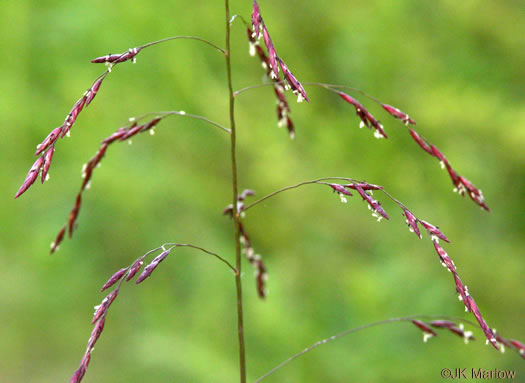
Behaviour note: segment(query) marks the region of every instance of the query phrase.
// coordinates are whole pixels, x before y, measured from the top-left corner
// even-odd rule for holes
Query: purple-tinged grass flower
[[[298,98],[297,101],[301,103],[304,99],[309,103],[309,99],[302,85],[292,73],[282,59],[278,58],[285,79],[288,85],[293,92]]]
[[[96,80],[92,86],[88,91],[86,95],[85,107],[87,108],[94,98],[98,92],[101,86],[101,85],[107,74],[103,74],[100,78]]]
[[[122,127],[110,136],[103,140],[102,142],[106,144],[110,144],[114,142],[115,141],[120,140],[121,137],[127,133],[128,128],[126,127]]]
[[[79,192],[76,197],[75,204],[69,215],[68,220],[68,228],[69,238],[72,238],[73,232],[75,228],[75,224],[81,207],[82,198],[82,194]]]
[[[378,201],[377,201],[373,198],[364,190],[357,184],[354,184],[356,190],[361,196],[368,204],[369,208],[373,211],[372,216],[376,217],[379,222],[383,217],[388,220],[390,218],[389,217]]]
[[[130,281],[136,274],[140,269],[143,264],[143,260],[142,259],[138,259],[140,260],[135,261],[135,263],[130,267],[129,272],[126,278],[126,282]]]
[[[93,349],[101,334],[104,328],[105,322],[105,317],[101,317],[97,322],[94,328],[93,329],[89,339],[87,348],[90,352]]]
[[[254,190],[250,189],[244,189],[238,196],[238,201],[244,201],[247,197],[251,196],[255,196],[256,194],[256,192]]]
[[[467,191],[470,198],[477,204],[485,210],[490,211],[489,207],[485,204],[483,195],[482,191],[473,185],[469,180],[461,176],[457,176],[457,182],[456,187],[460,195],[464,195],[465,191]]]
[[[44,164],[44,156],[41,156],[34,162],[27,175],[23,183],[20,187],[15,196],[15,199],[21,195],[31,187],[37,178]]]
[[[47,180],[49,179],[49,170],[54,152],[54,146],[51,146],[45,153],[43,156],[44,158],[44,163],[42,167],[41,176],[41,182],[42,184]]]
[[[477,305],[471,295],[468,295],[466,299],[467,299],[466,305],[470,310],[473,314],[478,322],[487,339],[487,344],[489,343],[498,350],[500,349],[493,331],[489,327],[483,317]]]
[[[84,366],[80,366],[75,372],[70,380],[70,382],[68,383],[80,383],[85,375],[86,369]]]
[[[85,105],[87,107],[86,103],[88,99],[88,95],[85,95],[75,103],[70,113],[66,116],[62,130],[60,136],[62,138],[67,135],[69,136],[69,132],[71,128],[75,122],[79,114]],[[97,92],[100,87],[98,83]],[[97,82],[94,83],[97,84]]]
[[[289,135],[291,139],[295,139],[295,128],[293,122],[290,117],[291,110],[284,94],[285,89],[283,87],[279,78],[274,78],[269,59],[253,35],[251,30],[248,29],[248,37],[250,45],[250,55],[257,55],[267,75],[274,83],[274,90],[277,100],[277,111],[278,127],[282,127],[286,126]]]
[[[377,138],[388,138],[382,126],[379,121],[372,116],[365,107],[354,98],[346,93],[337,91],[337,94],[344,100],[355,108],[357,116],[361,119],[360,128],[365,127],[372,128],[372,126],[375,130],[374,136]]]
[[[279,84],[274,85],[274,89],[277,99],[277,111],[278,127],[280,128],[286,126],[288,132],[291,139],[295,139],[295,130],[293,122],[289,116],[291,111],[288,103],[284,95],[284,88]]]
[[[146,266],[144,270],[137,279],[136,284],[139,284],[149,277],[159,264],[170,254],[171,250],[171,248],[169,249],[164,251],[154,259],[151,263]]]
[[[426,343],[431,337],[435,337],[438,335],[437,334],[433,329],[423,322],[418,320],[412,320],[412,323],[416,326],[421,330],[423,331],[423,341]]]
[[[412,137],[420,147],[428,153],[432,155],[433,155],[433,152],[431,148],[423,139],[414,129],[410,128],[409,131]]]
[[[467,297],[469,296],[469,292],[468,291],[467,286],[465,286],[459,277],[457,273],[453,273],[453,275],[455,282],[456,286],[456,290],[459,294],[458,299],[464,303],[465,307],[465,312],[469,312],[471,311],[469,306],[468,305],[468,301]]]
[[[327,185],[329,186],[340,196],[341,202],[346,203],[347,203],[346,195],[350,196],[354,195],[352,193],[347,190],[346,189],[343,185],[337,184],[333,184],[331,183]]]
[[[465,331],[464,325],[460,323],[458,327],[455,322],[444,320],[437,320],[429,323],[432,326],[436,328],[442,328],[447,329],[451,332],[459,336],[464,339],[465,345],[471,340],[476,340],[471,331]]]
[[[522,343],[516,340],[510,339],[509,341],[518,351],[521,356],[525,359],[525,344]]]
[[[256,254],[254,250],[249,236],[244,227],[243,223],[239,221],[240,242],[242,246],[242,252],[253,267],[254,267],[255,271],[256,288],[259,298],[263,299],[267,296],[266,281],[268,277],[267,270],[260,254]],[[247,197],[255,195],[255,191],[250,189],[245,189],[237,196],[237,212],[240,213],[241,218],[243,217],[242,213],[244,209],[244,204],[243,202]],[[223,215],[228,215],[233,218],[233,211],[232,204],[229,204],[223,212]]]
[[[144,128],[140,131],[143,132],[153,129],[162,119],[162,117],[157,117],[145,124],[144,123]]]
[[[269,76],[273,79],[279,79],[279,68],[277,62],[277,54],[274,46],[266,26],[263,21],[262,26],[263,38],[268,51],[269,59],[269,64],[271,72]]]
[[[103,286],[101,289],[101,292],[112,286],[117,282],[122,279],[122,278],[128,269],[129,268],[122,268],[113,274]]]
[[[455,322],[446,320],[434,320],[436,321],[431,321],[429,324],[432,326],[436,328],[447,328],[456,327],[457,325]]]
[[[414,232],[421,240],[422,236],[417,225],[418,221],[417,218],[407,209],[403,209],[403,215],[404,215],[406,219],[406,223],[408,224],[410,232]]]
[[[418,144],[418,145],[428,153],[439,160],[442,168],[446,169],[455,187],[454,191],[456,191],[463,196],[468,192],[469,197],[478,205],[486,211],[490,211],[489,207],[486,205],[482,191],[476,187],[468,180],[464,177],[460,176],[452,167],[447,159],[441,151],[434,145],[425,140],[414,130],[410,128],[410,133],[413,138]]]
[[[450,327],[448,330],[464,339],[465,344],[468,344],[470,340],[474,340],[476,339],[473,335],[471,331],[466,331],[465,332],[464,327],[461,323],[459,327]]]
[[[240,227],[240,238],[241,244],[243,248],[242,252],[245,254],[247,259],[254,268],[255,270],[256,288],[259,298],[263,299],[267,296],[266,281],[268,277],[267,270],[263,262],[260,254],[256,254],[252,246],[250,238],[245,229],[243,224],[241,222]]]
[[[381,104],[382,107],[391,115],[396,118],[400,120],[407,125],[411,124],[415,125],[417,123],[412,119],[408,116],[408,115],[397,108],[394,107],[390,105],[385,104]]]
[[[455,274],[456,274],[456,269],[454,263],[443,248],[439,243],[438,241],[433,241],[434,246],[437,253],[443,266],[448,268],[449,271]]]
[[[127,139],[129,139],[138,133],[141,132],[142,129],[144,129],[145,125],[136,125],[128,129],[126,133],[120,137],[120,141],[124,141]]]
[[[91,59],[91,63],[96,63],[115,64],[127,61],[131,59],[134,64],[136,60],[135,56],[143,49],[140,47],[138,48],[131,48],[126,52],[119,54],[111,54],[104,56],[98,57],[92,60]]]
[[[58,250],[60,245],[63,240],[65,233],[66,230],[66,226],[63,226],[59,232],[56,238],[51,244],[51,249],[50,253],[52,254],[56,251]]]
[[[55,143],[59,137],[62,130],[64,126],[60,126],[51,131],[47,137],[43,140],[41,144],[37,145],[37,149],[35,153],[35,157],[36,156],[40,154]]]
[[[342,185],[346,188],[350,188],[351,189],[356,190],[357,186],[364,190],[371,191],[377,190],[381,190],[385,189],[382,186],[371,184],[364,182],[353,183]]]
[[[96,306],[95,305],[95,310],[93,318],[91,323],[94,324],[107,313],[107,311],[111,305],[118,295],[119,289],[115,289],[109,294],[104,298],[100,305]]]
[[[436,241],[437,239],[441,239],[447,242],[451,242],[450,241],[439,229],[439,228],[425,221],[418,219],[418,221],[427,231],[431,237],[433,241]]]
[[[259,6],[255,0],[253,2],[253,9],[251,17],[253,29],[253,33],[254,34],[250,33],[254,38],[258,40],[260,37],[261,24],[260,23],[262,19],[261,17],[260,10]]]

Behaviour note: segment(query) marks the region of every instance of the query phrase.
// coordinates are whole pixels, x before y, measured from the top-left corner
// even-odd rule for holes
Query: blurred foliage
[[[228,136],[200,122],[176,117],[160,123],[155,136],[138,136],[131,145],[112,145],[85,198],[75,239],[65,241],[56,256],[48,257],[48,246],[67,217],[80,183],[80,168],[96,151],[98,143],[133,116],[152,111],[183,109],[227,124],[226,80],[222,55],[195,41],[174,41],[141,52],[136,65],[122,64],[107,78],[92,105],[80,115],[69,139],[58,142],[48,184],[35,186],[16,202],[12,199],[32,162],[33,148],[58,124],[103,68],[89,63],[92,58],[172,35],[197,35],[224,44],[223,1],[111,1],[19,0],[0,3],[0,32],[3,53],[0,68],[1,179],[0,300],[0,382],[66,382],[77,367],[89,335],[92,309],[104,296],[97,290],[114,271],[128,264],[149,249],[170,241],[194,243],[233,258],[231,222],[220,214],[231,198]],[[421,217],[441,227],[453,242],[446,248],[489,323],[507,336],[525,340],[525,297],[523,293],[525,116],[525,13],[522,1],[347,1],[260,1],[261,9],[277,49],[299,80],[347,84],[361,89],[408,112],[416,119],[418,130],[444,152],[458,171],[483,189],[491,214],[453,193],[447,174],[411,140],[405,128],[362,97],[357,97],[382,119],[390,139],[378,141],[368,129],[360,130],[353,109],[331,93],[308,87],[311,104],[291,104],[298,135],[293,142],[276,125],[273,90],[263,88],[244,93],[237,101],[240,185],[257,190],[259,197],[280,187],[331,174],[363,179],[383,185]],[[245,222],[256,250],[264,256],[270,274],[268,300],[257,300],[250,265],[244,267],[249,381],[315,341],[348,328],[391,317],[418,314],[466,315],[456,296],[451,276],[440,267],[431,243],[409,233],[397,207],[378,194],[392,221],[377,223],[356,196],[345,206],[327,187],[309,186],[273,198],[249,212]],[[180,248],[142,286],[125,285],[107,318],[106,329],[94,352],[85,382],[233,382],[238,378],[234,284],[230,272],[214,259]],[[516,369],[523,380],[523,361],[513,353],[500,354],[485,346],[481,332],[475,331],[478,341],[467,346],[458,338],[444,334],[424,345],[419,331],[410,325],[395,324],[348,336],[306,355],[267,380],[271,382],[441,382],[440,369],[450,367]],[[235,23],[232,52],[235,88],[261,83],[263,73],[257,60],[249,57],[244,26]],[[232,0],[233,12],[249,17],[251,1]]]

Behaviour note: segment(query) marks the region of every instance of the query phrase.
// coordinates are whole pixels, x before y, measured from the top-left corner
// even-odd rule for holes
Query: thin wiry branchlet
[[[121,142],[129,139],[139,133],[149,131],[155,127],[162,119],[162,117],[157,117],[142,125],[137,125],[137,122],[133,122],[130,126],[121,128],[107,138],[103,140],[100,147],[93,157],[83,166],[82,173],[82,181],[80,189],[76,197],[73,207],[68,216],[67,229],[69,237],[71,239],[74,231],[75,231],[79,214],[82,204],[82,195],[90,187],[92,176],[96,168],[98,168],[107,151],[109,145],[115,142]],[[53,253],[58,250],[58,246],[52,246],[51,253]],[[63,237],[61,237],[60,241],[56,241],[53,243],[60,243]]]

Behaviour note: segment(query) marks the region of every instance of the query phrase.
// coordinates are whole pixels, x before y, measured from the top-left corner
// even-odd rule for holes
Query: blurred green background
[[[176,117],[160,123],[155,136],[141,135],[128,144],[111,146],[85,197],[75,238],[64,242],[56,255],[48,256],[49,245],[67,217],[79,187],[81,166],[95,153],[101,140],[126,123],[128,117],[152,111],[183,109],[227,124],[226,79],[222,55],[195,41],[176,41],[142,51],[136,65],[121,64],[106,80],[93,104],[80,115],[69,139],[60,140],[46,186],[35,185],[17,201],[12,199],[32,163],[34,147],[56,126],[103,68],[89,63],[90,59],[172,35],[198,35],[224,45],[223,1],[109,1],[19,0],[0,3],[0,84],[1,166],[0,253],[0,382],[67,382],[77,367],[90,334],[92,309],[105,296],[98,289],[114,271],[127,265],[148,250],[170,241],[194,243],[233,259],[231,222],[220,214],[231,198],[228,135],[198,121]],[[506,336],[525,341],[524,242],[525,9],[522,1],[299,1],[260,1],[262,11],[278,52],[300,80],[350,84],[408,112],[418,122],[417,129],[444,152],[457,170],[483,189],[491,214],[453,193],[447,174],[412,141],[403,125],[356,95],[383,123],[390,139],[377,141],[369,130],[360,130],[353,108],[329,92],[308,87],[311,104],[297,104],[289,97],[298,138],[292,142],[276,123],[273,89],[257,89],[239,96],[237,103],[240,184],[264,195],[278,188],[313,178],[336,175],[363,179],[383,185],[422,218],[440,226],[452,241],[446,248],[490,325]],[[392,221],[377,223],[357,196],[344,205],[324,186],[308,186],[272,199],[248,212],[245,222],[256,250],[263,255],[270,274],[268,300],[257,300],[251,266],[245,265],[244,282],[249,381],[253,380],[291,355],[318,340],[348,328],[391,317],[418,314],[466,315],[456,296],[451,276],[441,267],[428,236],[421,241],[408,231],[398,208],[377,193]],[[112,307],[85,382],[237,382],[234,281],[229,271],[213,259],[187,249],[179,249],[142,286],[125,285]],[[267,382],[441,382],[441,368],[516,369],[518,382],[525,379],[524,361],[514,353],[499,354],[485,345],[481,331],[475,330],[478,341],[465,347],[461,339],[445,333],[424,345],[420,331],[409,324],[394,324],[352,335],[318,349],[276,373]],[[234,88],[261,83],[263,74],[257,59],[249,58],[244,26],[237,22],[233,28]],[[232,12],[249,17],[251,1],[232,0]]]

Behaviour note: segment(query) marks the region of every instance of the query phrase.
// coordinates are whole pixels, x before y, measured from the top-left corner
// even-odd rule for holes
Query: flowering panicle
[[[75,122],[79,113],[92,101],[99,89],[107,73],[103,73],[86,92],[82,98],[77,101],[65,119],[64,124],[52,130],[48,135],[36,148],[35,156],[40,156],[32,166],[25,180],[14,197],[17,198],[31,187],[42,170],[42,184],[47,178],[55,148],[54,146],[58,139],[68,135],[71,128]]]
[[[490,210],[484,200],[483,192],[475,186],[467,179],[459,175],[452,167],[444,155],[431,143],[418,134],[411,126],[409,132],[414,141],[426,152],[440,161],[442,168],[446,169],[455,187],[454,191],[456,191],[463,196],[466,194],[478,205],[482,208],[488,211]],[[319,86],[339,95],[344,100],[355,108],[357,116],[361,119],[360,128],[365,127],[375,130],[374,135],[377,138],[388,138],[382,124],[357,100],[353,97],[345,93],[338,90],[338,88],[349,88],[344,86],[334,85],[319,83],[312,83],[311,85]],[[350,88],[363,94],[370,99],[382,106],[383,109],[396,119],[400,120],[407,126],[416,124],[417,123],[404,112],[393,106],[382,103],[377,99],[362,92],[356,89]]]
[[[103,140],[100,147],[93,157],[82,167],[82,183],[79,191],[76,197],[74,205],[68,216],[67,229],[70,238],[71,238],[76,227],[76,224],[82,203],[82,195],[85,190],[89,189],[93,173],[96,168],[99,167],[102,160],[103,159],[110,144],[119,141],[123,141],[130,138],[139,133],[142,133],[151,129],[159,123],[162,119],[162,117],[157,117],[142,125],[138,125],[134,121],[130,126],[121,128],[107,138]],[[58,248],[58,244],[62,241],[65,228],[61,230],[62,235],[53,242],[53,246],[51,248],[51,253],[54,253]],[[43,166],[47,175],[46,165]],[[45,154],[44,157],[48,158]]]
[[[266,268],[260,254],[256,254],[252,246],[250,238],[246,231],[242,222],[241,221],[239,227],[241,244],[243,248],[242,250],[248,260],[255,270],[256,286],[258,295],[262,300],[267,296],[266,281],[268,277]],[[255,192],[250,189],[246,189],[238,195],[237,202],[237,211],[241,218],[245,209],[244,200],[249,196],[254,196]],[[228,215],[233,218],[233,206],[230,204],[224,209],[223,214]]]
[[[127,267],[120,269],[111,276],[103,286],[101,290],[102,292],[118,283],[118,285],[104,298],[100,304],[94,307],[95,311],[91,323],[94,327],[92,331],[84,354],[81,360],[79,368],[75,371],[70,382],[80,383],[83,378],[88,367],[93,349],[101,334],[104,328],[107,314],[110,307],[115,300],[119,292],[123,282],[131,280],[139,270],[145,258],[149,255],[161,249],[164,251],[154,259],[145,269],[137,281],[137,285],[149,276],[162,260],[164,260],[173,248],[180,245],[173,243],[171,248],[166,249],[162,247],[149,251]]]
[[[255,0],[253,1],[252,22],[253,31],[249,35],[251,39],[250,43],[253,48],[254,44],[253,39],[258,40],[260,34],[260,30],[262,30],[262,34],[269,56],[266,64],[268,67],[270,79],[276,80],[280,82],[279,69],[279,64],[287,84],[286,88],[291,89],[294,94],[298,97],[296,101],[301,102],[305,100],[309,103],[309,99],[302,85],[292,73],[282,59],[278,56],[268,30],[261,15],[259,6]]]
[[[419,224],[427,231],[432,241],[434,248],[438,255],[440,262],[448,271],[452,273],[460,301],[464,303],[467,312],[472,312],[482,330],[490,343],[497,349],[500,347],[494,333],[487,324],[474,300],[470,294],[466,285],[463,284],[457,272],[456,266],[445,250],[439,243],[440,239],[446,242],[450,242],[437,226],[418,218],[404,205],[385,191],[382,186],[361,182],[355,181],[349,178],[336,178],[334,179],[352,181],[352,183],[347,184],[331,183],[323,182],[323,180],[330,180],[331,178],[306,182],[328,185],[334,192],[338,193],[344,203],[346,200],[346,196],[351,196],[347,189],[356,190],[363,199],[367,202],[370,209],[374,211],[373,215],[379,219],[383,218],[390,219],[379,203],[369,194],[374,190],[379,190],[384,192],[386,196],[395,202],[402,210],[410,231],[413,232],[420,238],[422,237],[418,225]],[[455,329],[450,331],[460,334],[460,330]],[[425,331],[427,338],[433,333]]]

